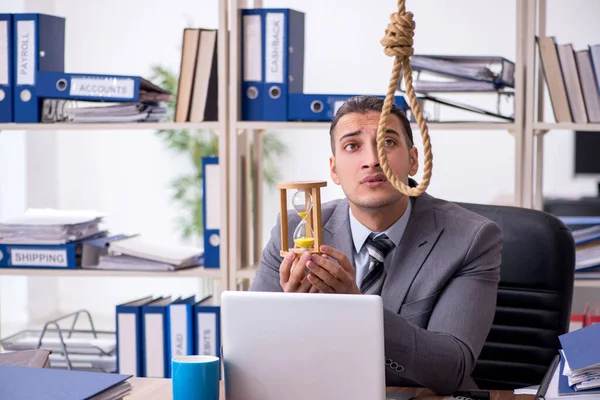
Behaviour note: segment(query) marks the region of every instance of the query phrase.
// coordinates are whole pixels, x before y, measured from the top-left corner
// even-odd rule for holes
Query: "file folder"
[[[13,57],[13,19],[12,14],[0,14],[0,123],[14,122],[13,111],[13,65],[12,61]]]
[[[41,104],[37,90],[37,71],[64,71],[65,27],[65,19],[57,16],[44,14],[29,14],[13,14],[13,49],[14,83],[13,105],[14,121],[18,123],[36,123],[40,121],[41,111]]]
[[[84,239],[73,241],[63,244],[43,244],[9,243],[0,243],[0,268],[32,268],[55,269],[73,269],[80,268],[84,257],[87,257],[85,246],[86,241],[105,237],[107,233],[104,231],[95,234]]]
[[[153,301],[142,306],[143,330],[143,377],[166,378],[168,369],[168,329],[167,312],[169,304],[172,302],[171,297],[164,297]]]
[[[202,162],[203,186],[203,227],[204,249],[204,268],[219,268],[220,264],[220,221],[221,215],[220,208],[222,203],[221,199],[220,182],[220,169],[218,157],[203,157]]]
[[[304,13],[295,10],[282,8],[267,8],[262,10],[264,14],[264,58],[263,65],[264,71],[265,93],[263,100],[263,121],[288,121],[288,95],[292,93],[302,93],[304,78],[305,17]]]
[[[288,113],[289,117],[289,121],[331,121],[340,106],[346,101],[352,97],[357,96],[350,94],[315,94],[293,93],[289,95],[289,108]],[[394,102],[401,110],[406,111],[410,108],[403,96],[395,96]],[[385,96],[378,96],[384,99]]]
[[[169,343],[167,347],[168,360],[172,360],[173,357],[192,355],[194,354],[194,343],[193,334],[194,330],[193,319],[193,308],[196,301],[194,296],[176,300],[168,306],[167,316],[168,324],[168,339]],[[167,362],[168,376],[170,379],[172,376],[171,362]]]
[[[143,365],[144,358],[142,354],[144,347],[143,342],[144,338],[143,333],[142,306],[154,300],[153,295],[116,306],[116,328],[117,342],[116,355],[117,363],[116,367],[117,373],[124,374],[128,374],[142,378],[144,370]]]
[[[41,98],[48,98],[89,101],[124,102],[137,102],[141,101],[140,94],[143,89],[160,93],[170,97],[170,93],[156,86],[150,82],[138,76],[95,74],[71,73],[42,71],[37,74],[38,80],[38,96]]]
[[[200,355],[207,355],[220,357],[221,337],[220,308],[217,297],[209,295],[194,305],[194,318],[196,342],[195,346],[195,354]]]
[[[263,10],[259,8],[255,9],[241,9],[241,16],[242,36],[241,40],[242,54],[241,70],[242,74],[241,91],[241,120],[248,121],[263,121],[264,76],[263,59],[264,46],[262,40],[264,36]]]

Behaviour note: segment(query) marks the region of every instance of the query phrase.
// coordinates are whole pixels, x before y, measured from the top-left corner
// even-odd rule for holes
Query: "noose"
[[[405,11],[405,0],[398,0],[398,13],[391,15],[391,21],[386,29],[385,36],[381,41],[385,54],[395,58],[392,72],[377,131],[377,146],[380,163],[387,178],[397,190],[408,196],[417,196],[423,193],[429,185],[432,168],[432,157],[430,139],[426,122],[422,114],[421,108],[416,98],[412,83],[412,72],[409,57],[413,55],[413,38],[415,26],[412,13]],[[406,84],[410,105],[421,133],[424,147],[424,174],[422,180],[416,187],[412,188],[406,185],[395,176],[388,163],[384,145],[387,126],[387,121],[398,84],[400,70],[402,70]]]

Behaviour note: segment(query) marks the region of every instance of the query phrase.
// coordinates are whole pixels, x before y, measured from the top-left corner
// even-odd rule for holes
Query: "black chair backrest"
[[[496,222],[503,232],[503,244],[500,281],[496,312],[493,324],[472,375],[480,389],[511,389],[539,384],[560,347],[558,336],[568,331],[573,291],[575,260],[575,247],[571,232],[557,217],[545,212],[518,207],[457,203],[461,206]]]

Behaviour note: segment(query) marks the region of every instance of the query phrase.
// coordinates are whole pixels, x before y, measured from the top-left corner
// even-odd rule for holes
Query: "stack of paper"
[[[171,271],[196,266],[203,265],[203,249],[150,239],[141,235],[131,236],[120,235],[114,238],[98,239],[98,243],[102,242],[107,243],[107,249],[98,256],[98,261],[95,265],[88,263],[83,267],[90,268],[116,270]]]
[[[593,324],[560,336],[558,336],[562,346],[561,355],[561,374],[559,378],[558,390],[561,395],[566,394],[587,394],[594,393],[600,399],[600,346],[597,345],[600,341],[600,324]]]
[[[167,106],[163,103],[151,103],[141,102],[133,103],[129,102],[117,103],[109,103],[78,101],[59,99],[44,99],[41,121],[45,123],[58,122],[89,123],[116,122],[156,122],[164,120],[167,115]]]
[[[77,210],[33,209],[29,209],[22,216],[5,220],[0,222],[0,243],[41,244],[63,244],[71,241],[83,239],[100,232],[100,225],[103,215],[95,211]]]

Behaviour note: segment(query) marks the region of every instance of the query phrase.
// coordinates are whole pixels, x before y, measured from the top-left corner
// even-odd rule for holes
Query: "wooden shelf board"
[[[538,122],[533,125],[534,129],[545,130],[561,130],[584,131],[600,131],[600,123],[587,123],[583,124],[573,123],[546,123]]]
[[[280,122],[258,121],[239,121],[235,124],[237,129],[259,130],[293,130],[297,129],[318,130],[328,130],[330,126],[330,122]],[[514,123],[496,122],[451,122],[447,123],[428,123],[427,125],[429,130],[462,130],[466,131],[473,130],[504,130],[506,131],[514,129]],[[411,126],[413,130],[418,130],[418,125],[414,123]]]
[[[218,129],[220,123],[216,122],[185,123],[165,122],[158,123],[36,123],[28,124],[6,123],[0,124],[0,131],[38,131],[36,130],[49,131],[78,130],[153,130],[172,129],[176,130],[185,129]]]
[[[189,268],[177,271],[155,271],[115,270],[79,269],[19,268],[0,268],[0,276],[45,276],[68,277],[89,277],[93,276],[118,277],[158,277],[162,278],[167,277],[200,277],[221,278],[222,272],[219,268],[210,269],[199,267]]]

